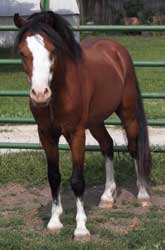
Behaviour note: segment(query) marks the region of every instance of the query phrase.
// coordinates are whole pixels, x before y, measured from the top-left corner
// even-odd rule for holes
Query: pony
[[[98,141],[101,151],[105,158],[105,170],[106,174],[105,189],[100,200],[99,207],[109,209],[113,208],[116,197],[116,185],[114,176],[113,159],[113,141],[104,124],[104,120],[108,118],[114,112],[119,116],[125,129],[128,140],[128,149],[134,161],[137,177],[137,182],[138,192],[137,197],[143,206],[148,206],[150,202],[150,198],[147,181],[151,170],[151,159],[145,113],[133,64],[130,56],[127,50],[119,44],[109,39],[91,39],[82,41],[79,45],[75,39],[71,27],[65,19],[57,14],[47,10],[46,12],[36,13],[26,19],[15,13],[14,20],[15,24],[19,29],[15,45],[22,58],[22,64],[30,86],[29,102],[31,111],[38,126],[38,133],[43,148],[46,154],[48,169],[48,179],[50,186],[52,197],[52,206],[51,217],[47,226],[50,231],[59,231],[63,226],[60,218],[63,211],[60,194],[60,183],[61,179],[59,167],[59,158],[58,145],[60,136],[63,135],[66,139],[70,147],[71,151],[73,169],[70,181],[71,187],[75,195],[77,211],[76,218],[76,227],[74,233],[75,240],[83,240],[90,239],[90,233],[86,226],[87,218],[84,207],[83,196],[85,189],[85,182],[83,173],[84,167],[85,135],[85,130],[89,129],[94,138]]]

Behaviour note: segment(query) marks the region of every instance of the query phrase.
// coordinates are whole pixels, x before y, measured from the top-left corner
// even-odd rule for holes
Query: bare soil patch
[[[115,233],[123,234],[127,234],[131,230],[133,230],[139,227],[141,223],[139,217],[140,216],[146,213],[151,209],[155,209],[161,213],[165,212],[165,185],[163,185],[152,188],[151,192],[152,198],[152,208],[145,208],[140,207],[136,200],[135,193],[133,189],[120,188],[117,199],[116,204],[116,209],[108,210],[99,209],[97,206],[101,195],[103,191],[104,187],[103,185],[93,186],[94,187],[87,188],[85,198],[85,204],[89,222],[95,220],[99,227],[99,228],[107,230],[107,229],[111,230]],[[14,184],[8,184],[0,188],[0,217],[9,218],[13,216],[18,214],[22,217],[24,221],[24,225],[29,228],[39,231],[46,231],[46,225],[48,221],[50,215],[51,207],[51,199],[49,186],[41,188],[28,188],[21,185],[12,183]],[[74,196],[71,190],[62,190],[62,200],[64,211],[71,211],[73,208],[75,212],[75,201]],[[116,212],[118,213],[119,217],[116,217]]]

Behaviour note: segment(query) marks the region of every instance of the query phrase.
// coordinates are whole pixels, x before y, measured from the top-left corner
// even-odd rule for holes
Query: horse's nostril
[[[37,95],[35,90],[33,89],[32,88],[31,92],[35,97]]]
[[[44,88],[40,90],[36,89],[33,87],[30,92],[30,97],[32,101],[36,104],[45,104],[49,103],[49,102],[51,95],[51,89],[48,87],[44,87]]]
[[[44,95],[47,95],[49,92],[48,88],[45,88],[44,93]]]

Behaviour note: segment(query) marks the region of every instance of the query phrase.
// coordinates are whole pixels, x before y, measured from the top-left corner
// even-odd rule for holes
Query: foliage
[[[152,24],[153,20],[153,18],[154,12],[150,9],[144,9],[138,13],[138,15],[140,19],[143,24]]]
[[[123,4],[122,1],[119,5],[119,1],[103,0],[87,0],[89,1],[83,0],[79,0],[79,3],[81,12],[81,22],[84,23],[89,22],[93,22],[99,24],[116,24],[114,23],[120,24],[124,14]]]
[[[139,12],[143,12],[142,11],[144,7],[144,5],[143,0],[137,0],[131,1],[133,0],[127,0],[124,4],[124,8],[126,12],[126,16],[129,17],[139,17]]]
[[[165,11],[165,4],[164,0],[154,1],[156,0],[116,0],[118,1],[110,0],[78,0],[79,4],[80,4],[81,14],[81,19],[82,23],[85,23],[89,21],[92,22],[100,24],[119,24],[121,23],[123,18],[126,17],[138,17],[146,24],[150,23],[152,21],[152,17],[157,15],[159,16],[164,15]]]

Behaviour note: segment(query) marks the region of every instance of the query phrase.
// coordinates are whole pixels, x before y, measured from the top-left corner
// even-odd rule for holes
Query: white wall
[[[15,13],[19,13],[21,15],[26,16],[30,15],[34,12],[40,11],[40,0],[0,0],[0,25],[13,25],[13,17]],[[0,47],[9,47],[13,46],[14,40],[15,40],[16,32],[6,31],[0,31]]]
[[[40,10],[40,0],[0,0],[0,25],[13,25],[13,17],[15,13],[18,13],[23,16],[28,16],[35,12],[41,11]],[[79,14],[79,10],[78,8],[77,1],[75,0],[49,0],[49,9],[59,12],[61,14],[66,14],[71,12],[75,15]],[[17,32],[8,31],[2,32],[4,31],[0,31],[0,47],[9,47],[13,46],[13,45]],[[74,17],[73,16],[73,21],[71,16],[70,18],[68,21],[74,26],[79,26],[79,17],[78,16]],[[77,33],[76,32],[77,40],[79,40],[79,34]]]
[[[36,11],[40,10],[40,0],[0,0],[0,16],[13,16],[16,12],[20,12],[23,15],[29,15]]]
[[[58,12],[59,10],[63,10],[67,12],[68,11],[74,13],[72,14],[77,14],[81,13],[79,11],[78,5],[76,0],[49,0],[49,9],[54,10],[52,11],[56,11]]]

